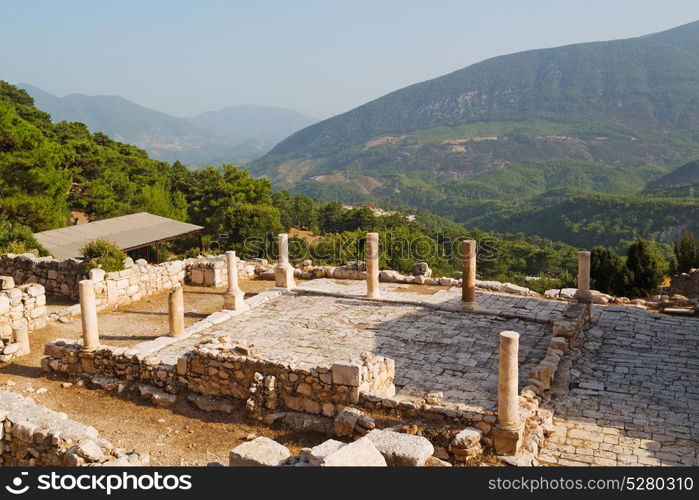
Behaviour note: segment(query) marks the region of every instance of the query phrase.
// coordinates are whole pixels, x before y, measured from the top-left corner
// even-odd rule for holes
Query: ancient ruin
[[[521,465],[696,465],[699,400],[697,387],[699,319],[671,317],[636,305],[602,304],[590,287],[590,252],[579,252],[578,288],[567,298],[541,296],[522,286],[477,280],[476,241],[463,241],[463,279],[433,277],[419,264],[409,276],[378,268],[379,234],[367,234],[365,262],[340,267],[316,266],[307,260],[293,268],[289,260],[287,234],[279,235],[279,262],[239,260],[235,253],[152,265],[136,261],[120,272],[83,271],[79,260],[60,261],[26,255],[3,255],[0,263],[0,321],[2,362],[20,363],[29,352],[33,337],[52,325],[70,335],[46,340],[40,365],[45,379],[68,391],[79,385],[104,392],[106,398],[120,399],[129,393],[155,407],[164,421],[177,404],[220,415],[221,423],[240,415],[264,429],[286,428],[315,442],[297,452],[268,437],[256,436],[230,448],[225,465],[282,465],[305,466],[372,465],[443,466],[486,463]],[[5,424],[3,463],[20,465],[146,463],[148,454],[118,449],[89,426],[98,424],[70,415],[71,421],[9,388],[0,392],[0,418]],[[104,334],[106,313],[153,300],[163,294],[166,325],[158,336],[137,330],[129,342]],[[222,301],[210,314],[192,313],[194,289]],[[69,301],[62,306],[45,305],[48,291]],[[270,284],[249,295],[243,291],[252,283]],[[16,415],[30,415],[25,423]]]

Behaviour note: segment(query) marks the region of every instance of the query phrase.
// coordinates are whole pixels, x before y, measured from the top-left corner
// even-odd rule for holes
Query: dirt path
[[[323,437],[306,434],[300,436],[284,431],[276,431],[249,421],[245,417],[242,400],[235,414],[203,412],[182,399],[172,407],[164,409],[145,404],[134,394],[117,395],[98,390],[91,390],[74,384],[64,387],[66,380],[46,378],[40,367],[44,343],[56,338],[80,338],[80,320],[76,318],[69,323],[50,322],[48,326],[31,334],[32,353],[10,364],[0,364],[0,387],[31,397],[39,403],[57,411],[65,412],[70,418],[95,427],[101,435],[118,447],[150,453],[152,465],[206,465],[213,462],[227,464],[229,451],[252,434],[269,437],[287,445],[294,451],[323,442]],[[167,334],[167,293],[162,293],[116,311],[109,311],[99,314],[100,334],[102,342],[111,345],[129,345]],[[223,300],[219,290],[186,286],[185,291],[185,321],[188,325],[222,308]],[[245,292],[251,294],[273,287],[275,283],[256,280],[241,280],[240,285]]]

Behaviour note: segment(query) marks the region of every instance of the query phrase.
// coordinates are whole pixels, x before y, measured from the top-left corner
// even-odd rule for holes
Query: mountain
[[[665,175],[649,183],[643,193],[651,196],[678,197],[684,197],[695,198],[695,194],[699,194],[699,159],[691,162],[687,163]]]
[[[404,88],[340,115],[307,127],[282,141],[266,155],[246,166],[255,174],[269,176],[276,186],[311,192],[338,193],[382,199],[409,190],[419,197],[416,190],[440,187],[509,165],[534,161],[568,160],[600,163],[647,172],[648,166],[677,164],[699,153],[699,21],[664,32],[632,39],[587,43],[517,53],[489,59],[441,77]]]
[[[191,120],[194,124],[204,129],[213,130],[224,136],[249,140],[258,138],[271,143],[270,148],[274,145],[294,132],[302,129],[316,122],[316,119],[291,110],[271,107],[238,105],[224,108],[218,111],[205,112],[195,116]]]
[[[192,118],[176,117],[141,106],[118,96],[72,94],[62,97],[58,97],[31,85],[23,84],[17,86],[24,89],[35,99],[37,107],[48,112],[55,121],[76,121],[86,124],[91,131],[103,132],[115,140],[132,144],[145,149],[156,159],[170,161],[178,160],[187,164],[200,166],[225,162],[243,163],[264,154],[280,140],[293,132],[313,123],[315,119],[290,110],[280,108],[257,106],[234,106],[200,114]]]
[[[673,185],[694,184],[699,183],[699,159],[691,162],[687,163],[650,183],[649,186],[662,186]]]

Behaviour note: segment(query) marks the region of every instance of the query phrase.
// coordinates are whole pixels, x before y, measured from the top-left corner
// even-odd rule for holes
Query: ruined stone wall
[[[146,384],[161,388],[170,393],[177,393],[181,385],[174,365],[162,363],[160,358],[156,356],[148,356],[148,351],[141,351],[124,347],[102,346],[93,352],[82,352],[82,341],[62,339],[57,339],[46,344],[44,352],[48,356],[42,360],[42,368],[46,371],[60,372],[73,376],[81,376],[90,377],[98,375],[129,383],[140,384]],[[159,338],[171,342],[177,340],[169,337]]]
[[[139,260],[134,263],[129,259],[125,270],[109,273],[98,270],[86,271],[80,259],[57,260],[51,257],[37,257],[32,254],[2,254],[0,258],[0,276],[11,276],[17,284],[37,283],[43,285],[47,294],[66,296],[77,301],[79,297],[78,282],[85,279],[95,279],[98,284],[96,292],[98,302],[108,305],[119,305],[129,303],[170,288],[177,282],[185,282],[192,285],[215,287],[225,285],[227,281],[227,272],[224,255],[203,257],[165,262],[157,265],[148,264],[143,260]],[[239,277],[253,277],[257,266],[253,264],[238,260]]]
[[[77,299],[78,295],[78,282],[83,279],[87,279],[87,274],[82,265],[82,261],[77,259],[57,260],[51,257],[37,257],[32,254],[2,254],[0,258],[0,275],[11,276],[17,284],[37,283],[43,285],[47,294],[61,295]]]
[[[668,290],[668,294],[679,294],[690,298],[699,297],[699,269],[693,269],[689,272],[673,276],[671,280],[671,284]]]
[[[126,304],[140,300],[146,297],[171,288],[185,279],[184,261],[172,261],[156,265],[143,264],[133,266],[121,271],[108,273],[98,270],[92,270],[89,277],[95,281],[95,292],[98,305],[105,305],[114,306]]]
[[[31,399],[15,393],[0,390],[0,464],[4,466],[62,466],[99,465],[107,463],[111,465],[145,465],[148,461],[145,457],[117,449],[108,441],[100,437],[95,428],[68,419],[66,414],[53,411],[36,403]]]
[[[248,409],[254,412],[292,410],[332,417],[342,407],[359,402],[360,393],[364,392],[387,396],[393,396],[394,362],[390,359],[366,354],[356,362],[319,366],[260,358],[254,346],[244,346],[231,341],[225,336],[204,341],[172,363],[162,359],[157,353],[149,356],[147,351],[104,346],[92,352],[83,352],[81,342],[59,339],[46,344],[43,370],[88,378],[98,375],[136,385],[145,384],[160,388],[172,395],[185,389],[194,393],[219,398],[231,398],[247,400]],[[169,338],[163,337],[161,343],[171,342]]]
[[[351,363],[337,363],[330,366],[313,366],[297,362],[273,361],[259,358],[254,350],[233,344],[224,336],[201,343],[197,348],[178,360],[178,373],[187,379],[187,386],[191,391],[211,396],[229,396],[239,399],[247,399],[248,411],[257,412],[287,410],[298,411],[332,417],[340,409],[350,404],[358,404],[360,392],[374,392],[385,395],[392,395],[395,390],[393,385],[394,369],[393,360],[364,353],[361,360]]]
[[[47,316],[45,290],[43,286],[36,284],[27,284],[16,287],[12,278],[0,275],[0,361],[8,361],[17,355],[26,354],[21,345],[15,342],[18,332],[29,333],[46,325]]]
[[[122,271],[109,273],[99,270],[86,271],[81,260],[77,259],[57,260],[50,257],[36,257],[31,254],[16,255],[3,253],[0,257],[0,275],[11,276],[17,284],[37,283],[42,285],[47,293],[65,296],[75,300],[79,299],[78,282],[85,279],[93,279],[97,282],[96,293],[98,302],[113,305],[128,303],[171,287],[174,283],[184,280],[184,261],[174,261],[156,265],[141,264],[133,264]]]
[[[311,261],[307,260],[297,264],[294,270],[294,277],[305,280],[322,279],[366,280],[366,266],[364,262],[352,262],[342,266],[313,265]],[[379,282],[436,286],[461,286],[461,280],[449,277],[431,277],[431,270],[425,275],[405,275],[393,270],[381,270],[379,274]],[[512,283],[486,280],[476,280],[475,285],[479,289],[525,296],[539,296],[539,294],[527,288]],[[266,262],[255,265],[255,272],[261,279],[270,280],[275,280],[275,274],[274,267]]]
[[[227,276],[226,255],[199,257],[195,259],[185,260],[186,276],[185,280],[187,284],[198,286],[217,287],[227,285]],[[239,277],[243,277],[247,278],[255,275],[256,266],[238,258],[237,265]]]

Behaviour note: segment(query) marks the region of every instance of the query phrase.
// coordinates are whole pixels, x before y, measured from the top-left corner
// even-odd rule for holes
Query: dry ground
[[[172,408],[162,409],[143,402],[134,393],[118,395],[75,385],[63,387],[65,380],[46,378],[40,368],[44,342],[57,338],[79,338],[81,321],[77,318],[66,324],[51,322],[47,328],[31,333],[32,353],[10,364],[0,364],[0,388],[23,394],[54,410],[67,413],[71,419],[94,426],[102,436],[121,448],[150,453],[152,465],[204,465],[217,462],[227,464],[228,452],[252,434],[270,437],[290,447],[294,451],[323,442],[324,437],[311,434],[298,435],[284,431],[276,431],[246,420],[241,401],[239,411],[231,415],[201,411],[184,400],[180,400]],[[167,292],[114,311],[99,314],[101,339],[108,345],[128,345],[167,334]],[[222,308],[223,299],[215,290],[198,287],[185,287],[186,321],[188,325]],[[241,280],[240,285],[245,292],[252,294],[274,286],[273,282],[254,280]]]

